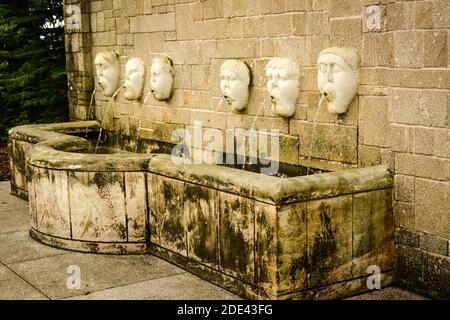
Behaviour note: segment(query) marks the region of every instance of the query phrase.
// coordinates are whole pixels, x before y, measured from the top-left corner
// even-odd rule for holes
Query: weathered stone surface
[[[394,193],[395,199],[401,201],[406,202],[410,202],[414,201],[414,186],[415,180],[413,176],[401,175],[397,174],[394,178]]]
[[[310,157],[349,163],[357,163],[357,129],[353,126],[349,126],[322,124],[317,124],[315,128],[315,132],[313,135],[313,125],[309,123],[305,123],[298,128],[300,143],[299,152],[300,156]]]
[[[445,30],[434,30],[430,31],[424,31],[424,66],[429,67],[446,67],[448,59],[448,38]]]
[[[415,188],[415,201],[416,207],[415,211],[416,219],[416,229],[439,236],[450,239],[450,228],[448,227],[450,222],[450,217],[448,213],[450,212],[450,203],[449,199],[450,195],[450,183],[423,179],[416,179]]]
[[[361,117],[363,122],[362,126],[363,130],[363,140],[365,145],[369,145],[387,147],[388,129],[388,97],[364,97],[361,101]]]
[[[393,209],[396,225],[397,226],[409,229],[415,229],[415,215],[414,204],[405,202],[396,201],[393,205]]]
[[[414,124],[418,124],[420,121],[420,93],[418,90],[408,89],[391,89],[389,94],[390,102],[390,120],[396,123]]]
[[[421,94],[420,101],[420,124],[424,126],[431,127],[444,127],[448,124],[450,120],[448,114],[448,93],[443,91],[431,90],[426,90]]]
[[[214,188],[231,193],[243,195],[267,202],[283,204],[324,197],[388,187],[392,186],[392,178],[386,165],[315,175],[311,175],[307,177],[297,177],[281,179],[237,169],[222,167],[218,168],[210,165],[182,164],[174,164],[168,155],[159,154],[152,157],[149,163],[152,172],[171,177]]]
[[[435,253],[446,256],[448,255],[448,240],[429,234],[423,233],[425,234],[420,234],[419,247],[421,249],[426,251]]]
[[[218,267],[218,233],[217,193],[214,189],[204,188],[206,187],[186,183],[184,197],[184,210],[189,219],[188,228],[188,258],[216,268]]]
[[[399,244],[406,245],[412,247],[419,247],[419,239],[420,235],[416,232],[402,228],[398,229],[397,241]]]
[[[415,154],[403,153],[396,153],[395,156],[395,170],[397,173],[436,180],[444,181],[448,179],[449,175],[449,163],[443,159],[436,157]],[[424,167],[423,163],[427,163],[428,165]]]
[[[444,257],[439,255],[431,254],[427,254],[427,282],[430,296],[441,299],[450,299],[450,257]]]
[[[29,210],[29,223],[30,227],[36,230],[37,230],[37,207],[34,205],[30,205]],[[35,188],[33,184],[29,189],[28,192],[28,200],[30,204],[35,203],[36,203],[36,199]],[[33,167],[29,166],[27,169],[31,171]]]
[[[351,279],[352,259],[352,196],[342,196],[340,197],[312,201],[307,204],[307,236],[308,258],[310,269],[308,275],[309,282],[309,287],[315,287],[340,281]]]
[[[150,212],[149,222],[150,226],[150,240],[177,253],[187,256],[187,239],[186,235],[187,231],[188,212],[185,212],[183,204],[185,200],[184,195],[184,182],[150,174],[147,175],[148,182],[148,200]]]
[[[399,31],[394,34],[395,56],[395,63],[396,67],[405,68],[415,68],[423,66],[423,54],[417,54],[417,52],[422,52],[423,48],[423,33],[416,31]]]
[[[285,292],[291,292],[304,289],[308,286],[308,273],[311,272],[310,262],[307,252],[307,203],[298,203],[287,206],[282,206],[277,214],[277,250],[277,268],[278,294]]]
[[[131,172],[125,172],[125,205],[127,220],[127,231],[128,241],[131,242],[137,241],[142,242],[146,242],[147,218],[147,187],[145,181],[145,173]]]
[[[272,295],[277,295],[279,290],[277,282],[277,261],[278,249],[276,243],[278,242],[277,223],[277,210],[275,206],[270,206],[264,203],[256,201],[254,207],[256,218],[256,265],[258,286],[262,288],[266,292]]]
[[[51,131],[56,131],[62,133],[90,132],[94,130],[98,129],[98,122],[94,121],[85,121],[83,122],[74,122],[51,124],[18,126],[9,130],[9,150],[11,177],[11,186],[13,194],[26,198],[28,192],[27,179],[26,158],[25,156],[29,150],[32,144],[48,139],[57,137],[62,135]]]
[[[383,271],[392,270],[394,261],[394,219],[392,211],[392,188],[382,190],[363,193],[353,195],[353,237],[353,262],[352,275],[355,277],[367,275],[367,267],[374,265],[378,266]]]
[[[90,253],[115,254],[120,255],[126,254],[130,255],[135,254],[142,254],[147,252],[147,244],[143,242],[135,242],[131,243],[114,241],[112,242],[77,240],[72,240],[54,237],[43,234],[31,229],[30,232],[30,236],[35,240],[48,245],[52,247],[81,252]]]
[[[311,289],[288,295],[280,297],[280,299],[305,300],[327,300],[344,298],[348,296],[350,292],[358,294],[368,291],[367,284],[367,276],[362,278],[358,278],[347,281]],[[394,280],[394,276],[393,272],[385,272],[381,274],[381,287],[384,288],[392,284]]]
[[[35,167],[32,171],[31,181],[30,185],[33,187],[35,192],[34,200],[35,202],[30,205],[35,206],[36,214],[36,226],[37,230],[43,233],[65,238],[71,238],[71,223],[68,184],[68,172],[43,169]]]
[[[166,31],[175,30],[176,26],[175,25],[175,12],[171,12],[171,13],[140,16],[130,18],[130,32],[133,33],[151,32],[160,31]]]
[[[191,260],[178,254],[157,246],[151,245],[150,248],[150,253],[181,267],[193,274],[217,285],[242,297],[249,299],[267,299],[268,296],[261,290],[257,287],[245,283],[223,273],[219,272],[215,269],[205,266],[201,263]]]
[[[426,274],[427,270],[426,261],[426,255],[420,250],[406,246],[400,245],[396,245],[396,251],[397,255],[396,260],[396,270],[397,280],[400,286],[411,289],[416,292],[424,294],[427,290]]]
[[[8,148],[9,151],[11,184],[16,188],[20,189],[26,193],[28,189],[27,181],[26,176],[26,160],[25,156],[31,145],[29,142],[21,141],[17,139],[10,138]]]
[[[77,240],[115,242],[126,242],[127,238],[125,204],[125,194],[124,173],[104,172],[89,173],[85,172],[69,172],[69,191],[72,233],[72,239]]]
[[[255,281],[255,220],[253,208],[253,201],[246,198],[233,195],[222,192],[218,192],[219,232],[219,246],[220,250],[219,254],[219,266],[220,270],[249,283],[254,283]]]

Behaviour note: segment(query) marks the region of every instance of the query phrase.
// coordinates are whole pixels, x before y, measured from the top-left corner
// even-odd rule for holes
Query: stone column
[[[69,115],[71,120],[83,120],[92,119],[93,113],[88,111],[92,92],[94,88],[93,67],[91,51],[91,40],[89,12],[89,2],[81,0],[64,0],[65,41],[66,60],[68,83]]]

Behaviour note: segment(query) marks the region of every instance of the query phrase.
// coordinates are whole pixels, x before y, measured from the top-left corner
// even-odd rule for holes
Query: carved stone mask
[[[103,92],[107,96],[112,96],[116,91],[119,85],[119,73],[120,75],[119,63],[116,52],[101,52],[96,55],[94,60],[94,64],[96,69],[96,73],[98,78],[98,82]]]
[[[150,70],[150,88],[153,95],[157,100],[161,101],[169,99],[172,93],[174,80],[173,77],[173,73],[172,61],[166,57],[161,58],[155,58],[152,63]]]
[[[233,60],[228,60],[223,63],[220,70],[220,87],[223,95],[224,101],[236,111],[243,110],[246,106],[248,102],[249,92],[248,88],[250,81],[250,75],[248,67],[241,61],[231,59]]]
[[[341,114],[347,112],[349,106],[357,93],[358,87],[358,79],[359,57],[354,48],[338,48],[337,47],[324,49],[319,55],[318,62],[318,84],[319,90],[328,102],[328,112],[335,113]]]
[[[132,58],[126,63],[125,70],[125,76],[124,87],[125,91],[124,93],[124,97],[129,100],[136,100],[140,98],[142,94],[144,82],[145,70],[145,66],[143,60],[139,58]]]
[[[272,58],[266,66],[267,89],[272,101],[272,109],[275,114],[282,117],[292,117],[295,113],[295,105],[299,92],[299,69],[296,63],[286,58]]]

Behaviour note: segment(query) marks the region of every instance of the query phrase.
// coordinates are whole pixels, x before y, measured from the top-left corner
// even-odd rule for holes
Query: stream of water
[[[87,111],[86,117],[87,119],[85,120],[90,120],[93,118],[93,114],[92,109],[94,98],[96,91],[99,86],[98,84],[94,89],[91,95],[90,102]],[[85,137],[87,140],[88,136],[88,127],[86,127],[85,132]]]
[[[313,126],[309,147],[309,154],[307,159],[308,163],[306,173],[307,177],[308,176],[310,171],[311,165],[312,150],[313,150],[315,142],[314,139],[315,139],[315,135],[318,116],[320,112],[321,105],[322,105],[325,98],[325,97],[322,93],[319,100],[319,101],[317,105],[315,116],[313,120]]]
[[[96,144],[94,154],[96,154],[98,150],[98,149],[101,139],[104,123],[106,116],[108,113],[108,109],[110,109],[111,105],[112,107],[116,96],[119,91],[119,89],[117,89],[111,98],[105,109],[106,109],[102,116],[99,133]],[[114,113],[114,109],[113,107],[113,111]]]
[[[138,146],[140,138],[141,124],[142,126],[141,122],[141,118],[139,118],[138,126],[136,136],[135,142],[134,153],[137,153]]]
[[[267,95],[266,95],[263,100],[263,101],[258,108],[257,112],[254,117],[250,128],[250,133],[253,133],[256,123],[257,120],[260,115],[262,109],[262,113],[264,114],[265,108],[265,104],[267,100]],[[247,147],[245,147],[244,156],[244,162],[242,166],[242,169],[246,169],[245,168],[247,164]],[[249,144],[244,144],[247,145]]]
[[[143,119],[139,118],[138,126],[135,140],[134,153],[137,153],[138,146],[140,139],[140,133],[142,124],[142,120]],[[142,105],[145,105],[149,96],[150,96],[152,92],[149,90],[145,97]]]

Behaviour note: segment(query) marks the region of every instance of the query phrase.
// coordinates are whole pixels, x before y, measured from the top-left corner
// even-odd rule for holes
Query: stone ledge
[[[193,164],[174,164],[169,155],[158,154],[150,159],[148,166],[148,171],[154,173],[210,187],[224,191],[257,199],[263,202],[275,204],[286,204],[321,198],[380,189],[391,188],[393,180],[386,164],[374,167],[354,169],[338,172],[327,173],[283,179],[226,167],[222,167],[215,165]]]
[[[99,130],[101,124],[97,121],[75,121],[73,122],[68,122],[47,124],[33,125],[28,125],[18,126],[13,128],[9,130],[9,139],[15,139],[20,140],[32,143],[36,143],[47,140],[51,138],[59,137],[65,133],[90,132]]]

